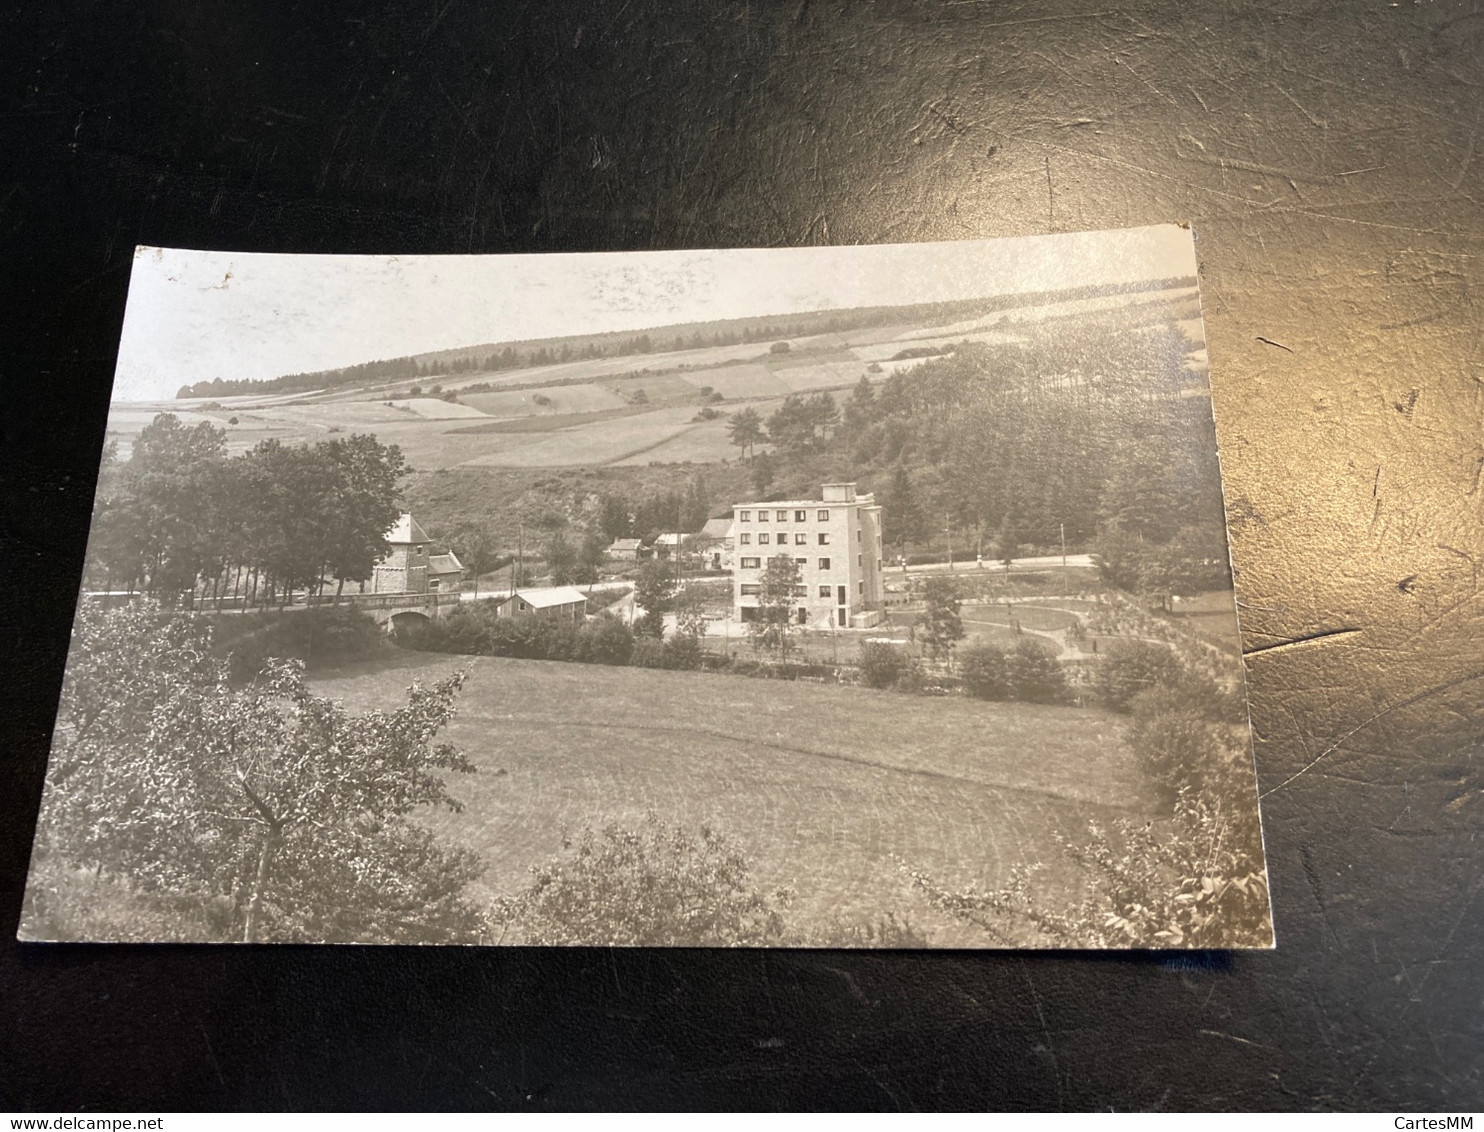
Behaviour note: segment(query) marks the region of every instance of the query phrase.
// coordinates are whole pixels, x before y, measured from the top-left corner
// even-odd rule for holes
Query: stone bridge
[[[389,633],[445,616],[461,604],[461,595],[456,590],[421,594],[413,593],[391,594],[362,594],[342,595],[338,604],[351,606],[367,614]]]

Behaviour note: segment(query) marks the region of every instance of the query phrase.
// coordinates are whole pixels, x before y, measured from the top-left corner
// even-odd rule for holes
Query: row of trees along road
[[[337,579],[337,596],[347,581],[365,581],[389,550],[385,536],[401,512],[400,486],[407,469],[401,451],[364,434],[338,437],[299,448],[268,439],[235,458],[227,455],[224,432],[206,423],[186,427],[174,414],[160,414],[137,435],[128,461],[118,464],[106,453],[89,550],[88,585],[145,592],[171,604],[204,582],[203,599],[220,602],[230,595],[243,595],[251,605],[286,601],[297,587],[322,597],[326,578]]]

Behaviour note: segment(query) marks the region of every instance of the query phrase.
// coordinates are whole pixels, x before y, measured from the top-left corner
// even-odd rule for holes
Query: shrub
[[[911,668],[911,658],[905,650],[899,647],[881,642],[868,641],[861,646],[859,666],[862,681],[870,688],[885,688],[895,686],[903,674]]]
[[[1014,698],[1019,701],[1044,704],[1064,702],[1068,697],[1067,683],[1061,663],[1036,641],[1027,639],[1018,641],[1008,659],[1009,676]]]
[[[345,606],[320,608],[247,613],[214,619],[213,653],[230,658],[230,675],[233,683],[244,683],[256,677],[269,657],[302,660],[308,670],[372,657],[387,648],[387,641],[379,626],[368,614]]]
[[[687,634],[675,634],[663,644],[667,662],[666,667],[678,669],[695,669],[701,666],[702,647],[698,638]]]
[[[1157,643],[1132,640],[1119,640],[1110,644],[1099,663],[1094,679],[1096,691],[1106,706],[1115,711],[1129,712],[1132,699],[1142,691],[1160,686],[1175,687],[1184,679],[1184,669],[1179,659],[1169,647]]]
[[[584,624],[579,631],[579,659],[587,662],[611,665],[628,665],[634,646],[634,635],[628,626],[614,616],[603,614]]]
[[[639,635],[633,641],[629,664],[633,666],[647,668],[670,668],[670,655],[662,641],[651,636]]]
[[[838,917],[831,919],[820,926],[800,931],[788,931],[780,942],[783,946],[798,946],[832,948],[920,949],[929,947],[929,937],[907,916],[890,911],[864,923],[853,923]]]
[[[577,839],[563,838],[565,855],[532,870],[532,882],[523,892],[502,902],[496,914],[515,929],[522,943],[541,945],[698,946],[760,945],[778,941],[784,930],[782,911],[787,893],[764,894],[754,886],[746,860],[728,845],[723,835],[703,826],[695,835],[679,828],[665,828],[652,813],[637,831],[610,824],[599,833],[587,828]]]
[[[1127,738],[1146,774],[1156,785],[1168,805],[1183,791],[1205,797],[1237,797],[1253,788],[1247,771],[1245,719],[1231,719],[1228,704],[1231,697],[1206,680],[1191,677],[1176,686],[1163,686],[1139,692],[1129,704],[1133,718]]]
[[[1004,649],[986,642],[974,641],[959,651],[959,669],[965,690],[974,697],[987,700],[1007,700],[1012,698],[1013,692],[1009,658]]]
[[[1082,870],[1087,881],[1082,901],[1061,912],[1036,885],[1033,869],[1016,867],[1007,886],[994,890],[945,888],[932,877],[901,864],[903,871],[935,907],[984,930],[997,943],[1009,946],[1036,944],[1078,948],[1119,947],[1233,948],[1270,946],[1272,938],[1267,889],[1255,806],[1226,808],[1220,803],[1180,793],[1169,826],[1116,819],[1112,832],[1090,822],[1085,841],[1057,838],[1067,859]]]

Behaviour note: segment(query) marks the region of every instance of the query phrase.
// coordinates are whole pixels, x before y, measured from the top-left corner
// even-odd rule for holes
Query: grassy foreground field
[[[899,873],[894,855],[952,885],[997,885],[1016,862],[1045,862],[1039,885],[1054,902],[1068,900],[1081,883],[1054,843],[1057,831],[1080,837],[1088,821],[1152,815],[1150,795],[1121,742],[1116,717],[1094,710],[917,697],[860,689],[693,673],[487,658],[403,654],[388,662],[344,669],[315,680],[316,689],[357,711],[394,704],[413,680],[429,681],[461,668],[469,673],[457,718],[445,734],[478,764],[480,772],[453,784],[466,809],[429,818],[447,840],[478,850],[489,865],[481,884],[488,897],[522,888],[531,866],[560,853],[562,833],[615,821],[636,827],[650,810],[666,823],[719,829],[749,859],[760,887],[788,886],[797,893],[791,919],[803,927],[832,919],[863,924],[888,911],[905,914],[938,945],[959,946],[985,942],[932,910]]]

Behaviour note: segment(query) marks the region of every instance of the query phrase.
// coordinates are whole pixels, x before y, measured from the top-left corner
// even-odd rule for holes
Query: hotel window
[[[830,514],[828,510],[818,510],[817,517],[818,521],[823,522],[828,522]]]
[[[795,510],[794,515],[794,521],[799,522],[805,522],[807,518],[807,512],[804,510]]]
[[[776,521],[780,522],[784,522],[788,520],[788,511],[780,509],[776,511]]]
[[[760,584],[744,584],[740,587],[740,591],[743,596],[752,596],[760,593]]]
[[[751,510],[743,510],[739,512],[739,521],[743,522],[747,522],[751,521]]]
[[[864,588],[864,582],[860,581],[858,584],[858,594],[863,596]]]
[[[883,570],[883,561],[878,558],[877,569],[879,571]]]
[[[857,564],[858,568],[863,568],[863,556],[859,554],[857,556]]]
[[[831,570],[831,558],[820,558],[818,561],[818,569],[825,571]]]
[[[740,543],[743,545],[751,545],[751,534],[746,532],[740,533]]]
[[[831,586],[827,584],[818,586],[818,596],[823,599],[829,599],[831,596]]]
[[[758,543],[761,545],[767,545],[770,541],[770,535],[766,532],[760,532],[758,536]]]
[[[756,557],[743,557],[741,560],[741,569],[756,569],[760,568],[760,558]]]
[[[859,544],[862,540],[863,535],[861,529],[857,528],[857,541]]]
[[[797,597],[807,597],[807,585],[795,585],[793,588],[793,594]]]
[[[796,558],[794,560],[795,564],[801,567],[807,567],[807,558]]]
[[[829,545],[829,534],[825,532],[820,532],[818,535],[818,545]]]
[[[795,533],[794,540],[794,545],[807,545],[807,536],[804,532]]]

